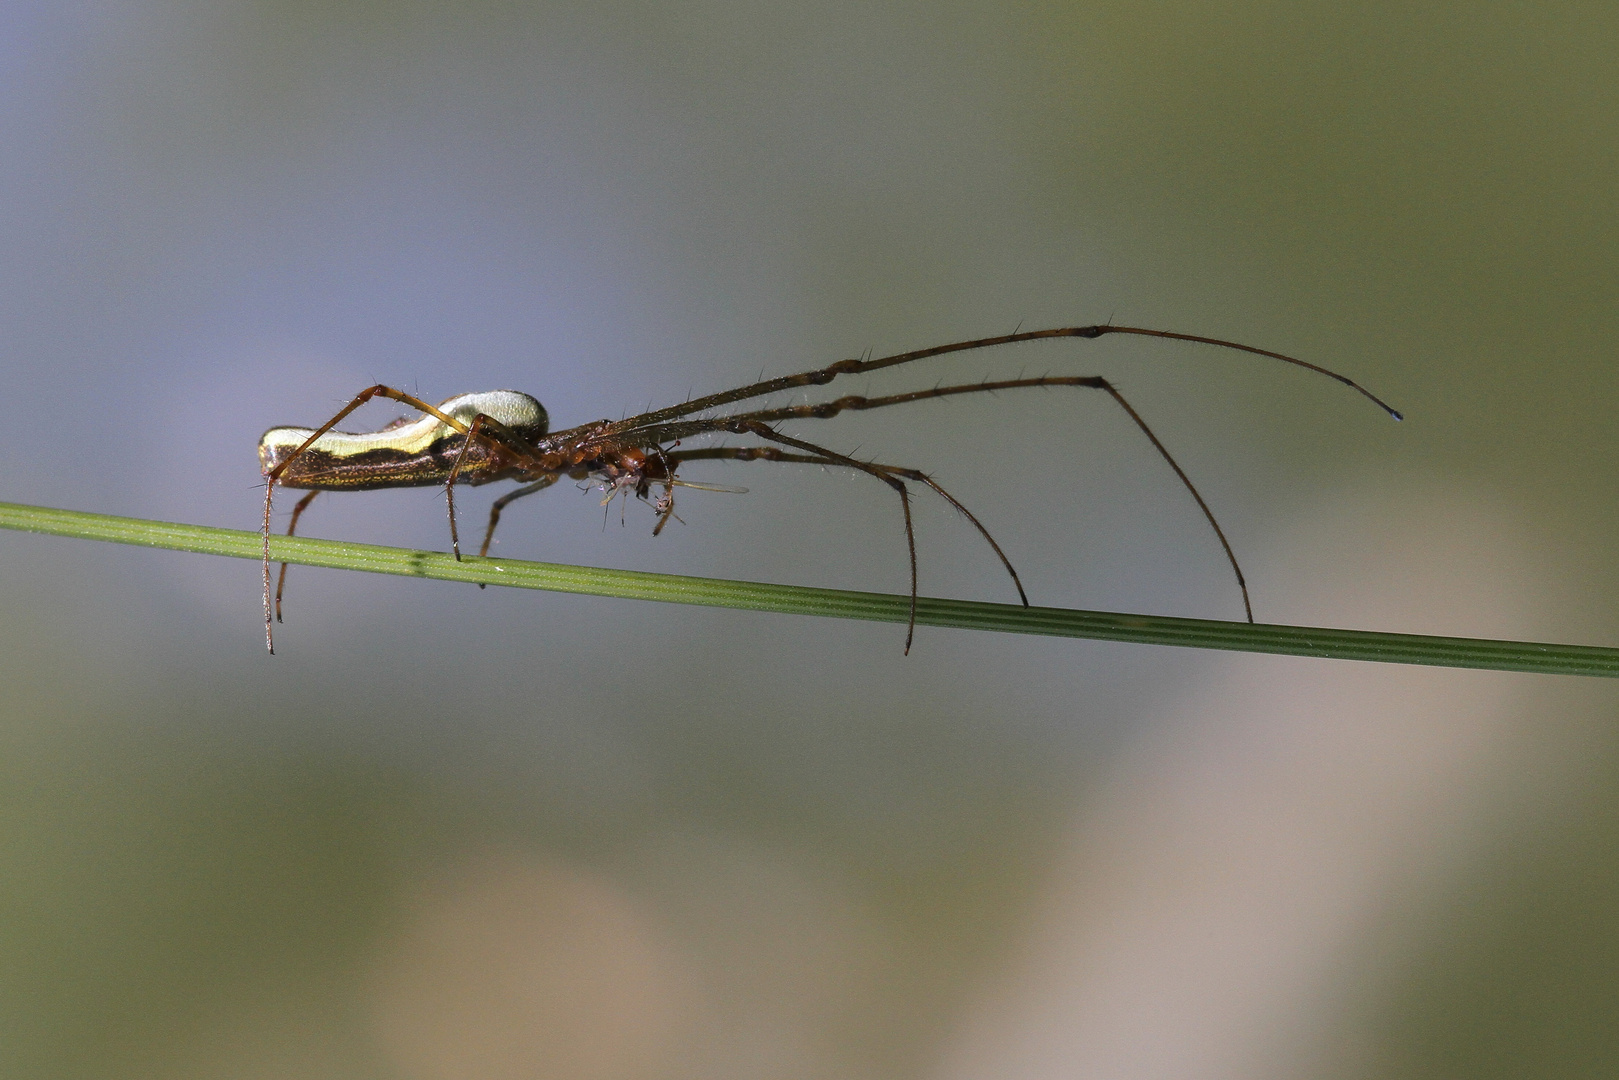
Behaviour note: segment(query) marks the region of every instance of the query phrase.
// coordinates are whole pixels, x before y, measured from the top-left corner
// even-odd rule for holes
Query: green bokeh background
[[[1619,250],[1619,13],[1610,4],[752,4],[731,0],[558,6],[474,3],[19,4],[5,17],[0,350],[12,410],[0,438],[0,499],[254,528],[254,437],[270,424],[317,421],[379,379],[431,397],[506,384],[538,393],[565,425],[836,360],[1036,326],[1116,320],[1242,340],[1348,371],[1407,412],[1399,428],[1329,383],[1240,360],[1128,341],[968,359],[873,389],[1047,368],[1115,377],[1185,463],[1246,557],[1260,617],[1336,623],[1334,610],[1292,606],[1267,558],[1292,520],[1338,491],[1385,492],[1419,533],[1430,524],[1398,491],[1464,491],[1501,514],[1537,572],[1530,633],[1591,644],[1615,641]],[[26,536],[1,536],[0,582],[0,1076],[442,1076],[382,1046],[364,1002],[411,891],[492,848],[587,871],[636,900],[733,1002],[763,1000],[797,1032],[710,1023],[709,1057],[628,1058],[578,1075],[937,1076],[957,1028],[1013,948],[1091,783],[1156,727],[1156,690],[1194,694],[1211,661],[1169,650],[924,632],[907,660],[892,629],[294,572],[282,657],[258,650],[256,567]],[[1278,1076],[1608,1076],[1619,1061],[1619,721],[1609,689],[1523,676],[1520,693],[1558,753],[1525,761],[1433,897],[1374,926],[1310,1052],[1274,1066]],[[850,420],[834,445],[937,471],[1001,538],[1041,603],[1234,618],[1218,548],[1125,421],[1096,403],[1043,395]],[[886,494],[842,478],[714,471],[748,496],[686,497],[686,527],[652,543],[644,515],[603,529],[596,500],[553,491],[502,525],[509,555],[897,592],[904,582],[898,527]],[[442,548],[442,513],[427,492],[317,502],[312,534]],[[736,941],[779,940],[796,896],[834,897],[860,914],[801,920],[867,935],[824,951],[871,961],[792,996],[806,961]],[[949,513],[922,514],[924,592],[1006,600],[998,570]],[[1483,633],[1441,604],[1424,629]],[[1431,548],[1461,543],[1434,517]]]

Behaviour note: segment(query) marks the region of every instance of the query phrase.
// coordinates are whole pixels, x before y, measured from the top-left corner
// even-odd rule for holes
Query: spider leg
[[[1024,607],[1030,606],[1019,576],[1001,547],[978,518],[959,501],[927,474],[915,469],[872,463],[872,467],[902,478],[925,484],[943,498],[973,525],[999,558],[1012,580]],[[714,447],[668,455],[673,463],[689,460],[763,460],[775,462],[817,464],[825,466],[842,465],[842,462],[825,457],[788,453],[772,447]]]
[[[465,461],[468,450],[476,440],[480,438],[486,421],[491,420],[481,412],[474,417],[473,422],[466,433],[445,483],[445,492],[453,554],[456,561],[461,561],[453,488]]]
[[[1021,332],[942,345],[874,359],[846,359],[822,368],[759,382],[733,390],[691,399],[679,405],[631,417],[608,427],[609,433],[621,433],[635,428],[657,424],[732,403],[795,388],[824,385],[841,375],[865,373],[942,355],[1028,341],[1063,338],[1095,339],[1111,334],[1142,336],[1207,345],[1269,358],[1324,375],[1362,394],[1397,420],[1402,418],[1400,413],[1352,379],[1317,365],[1287,355],[1223,339],[1120,325],[1106,324]]]
[[[971,523],[993,550],[1010,576],[1019,595],[1022,606],[1028,608],[1030,604],[1018,574],[997,542],[975,515],[930,476],[918,470],[884,465],[878,467],[895,475],[925,484],[944,499]]]
[[[828,401],[773,408],[687,421],[681,421],[634,429],[613,437],[617,441],[678,438],[716,430],[725,430],[728,424],[738,421],[772,423],[790,419],[830,419],[845,411],[863,411],[926,400],[975,393],[992,393],[1004,390],[1072,386],[1105,390],[1106,380],[1097,376],[1043,376],[935,387],[898,394],[876,397],[849,395]]]
[[[894,489],[901,501],[910,565],[910,608],[904,652],[908,654],[914,635],[918,591],[916,546],[910,503],[909,490],[904,481],[877,466],[842,455],[821,446],[781,434],[762,422],[742,421],[730,429],[739,434],[752,434],[768,441],[777,442],[827,459],[833,463],[856,469],[876,477]]]
[[[542,490],[554,484],[560,474],[550,474],[540,480],[516,489],[497,499],[491,506],[490,515],[485,537],[479,551],[479,558],[487,557],[494,533],[504,508],[517,499]],[[479,588],[485,588],[485,583],[479,583]]]
[[[301,498],[293,510],[286,535],[290,537],[294,535],[299,520],[303,512],[320,492],[318,488],[310,491]],[[280,566],[274,598],[274,613],[276,622],[282,622],[281,609],[283,592],[289,564],[282,562]]]
[[[468,429],[445,484],[445,489],[454,557],[457,561],[461,561],[454,501],[453,487],[461,471],[469,449],[477,441],[497,450],[503,446],[524,458],[533,457],[527,451],[524,442],[503,423],[480,412],[475,416],[472,424]],[[485,541],[485,551],[493,529],[493,521]]]
[[[1251,600],[1243,571],[1223,530],[1212,511],[1187,474],[1137,411],[1107,379],[1097,376],[1075,377],[1046,377],[936,388],[874,399],[854,398],[840,399],[825,405],[853,409],[867,409],[956,394],[1028,387],[1076,386],[1103,390],[1122,408],[1180,480],[1199,508],[1215,534],[1230,564],[1241,593],[1247,622],[1254,622]],[[940,494],[967,513],[952,497],[940,490]],[[818,412],[809,415],[823,415]]]
[[[266,494],[261,533],[263,542],[263,596],[267,649],[273,655],[272,608],[270,582],[269,542],[273,492],[278,481],[291,463],[309,449],[312,444],[349,414],[376,397],[385,397],[436,417],[456,431],[464,434],[468,430],[465,424],[421,399],[385,385],[379,384],[363,390],[327,422],[318,428],[286,458],[266,474]]]
[[[776,462],[815,464],[825,466],[839,465],[840,463],[829,458],[814,455],[789,453],[773,447],[743,446],[722,446],[675,452],[668,455],[670,462],[675,465],[692,460],[732,460],[749,461],[760,460]]]
[[[1181,481],[1196,502],[1218,539],[1232,568],[1241,592],[1247,622],[1254,623],[1252,606],[1245,578],[1234,552],[1223,530],[1209,507],[1188,476],[1136,410],[1128,402],[1116,388],[1104,380],[1101,386],[1120,406],[1143,433]]]
[[[733,423],[754,421],[772,423],[790,419],[830,419],[845,411],[862,411],[925,400],[966,394],[1018,389],[1072,386],[1102,389],[1107,381],[1097,376],[1045,376],[934,387],[922,390],[879,397],[848,395],[829,401],[751,411],[690,420],[681,420],[641,426],[612,435],[589,440],[589,445],[647,445],[725,430]]]
[[[736,425],[763,425],[787,419],[828,419],[846,410],[858,411],[963,394],[1027,388],[1071,386],[1103,390],[1127,413],[1182,483],[1196,503],[1221,544],[1240,589],[1247,621],[1254,621],[1245,575],[1220,524],[1192,481],[1143,418],[1109,381],[1099,376],[1046,376],[1042,377],[937,387],[883,397],[846,396],[832,401],[661,425],[650,430],[660,438],[679,437],[717,430],[737,430]],[[986,531],[960,503],[930,481],[907,477],[930,485],[971,519],[1000,555],[1000,549]],[[643,433],[638,430],[634,434],[639,439]]]

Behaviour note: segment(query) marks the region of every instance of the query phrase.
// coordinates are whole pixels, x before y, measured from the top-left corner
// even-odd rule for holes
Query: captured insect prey
[[[318,493],[443,484],[447,498],[452,550],[461,559],[453,486],[511,480],[522,485],[493,501],[479,556],[486,557],[503,509],[516,499],[540,491],[564,477],[593,482],[612,496],[632,493],[656,510],[655,536],[673,516],[675,487],[710,488],[677,477],[682,464],[700,460],[764,461],[842,468],[864,473],[893,490],[900,502],[910,566],[910,618],[904,646],[908,655],[914,635],[917,595],[917,555],[911,512],[911,483],[931,490],[967,518],[1008,572],[1023,606],[1030,604],[1013,564],[982,522],[928,474],[915,468],[858,459],[779,430],[786,421],[830,419],[843,412],[869,410],[958,395],[1051,387],[1079,387],[1103,391],[1126,413],[1182,483],[1210,525],[1233,569],[1249,623],[1254,618],[1243,573],[1218,521],[1185,472],[1141,416],[1108,380],[1099,376],[1047,376],[934,387],[878,397],[847,395],[816,403],[724,411],[735,403],[944,355],[1028,341],[1123,334],[1203,344],[1270,358],[1327,376],[1359,392],[1398,421],[1401,414],[1353,380],[1317,365],[1265,349],[1198,335],[1114,325],[1097,325],[1022,332],[949,344],[872,359],[847,359],[819,369],[758,382],[616,421],[602,420],[550,433],[546,411],[533,396],[510,390],[462,394],[434,405],[384,384],[367,388],[318,428],[272,427],[259,441],[259,458],[267,482],[263,513],[263,595],[267,649],[273,654],[272,622],[279,621],[287,567],[283,562],[272,598],[270,567],[271,500],[277,486],[307,490],[294,508],[286,535],[293,535],[302,514]],[[333,430],[349,414],[376,397],[392,399],[421,413],[373,432],[347,433]],[[708,435],[750,436],[756,444],[684,448],[686,442]]]

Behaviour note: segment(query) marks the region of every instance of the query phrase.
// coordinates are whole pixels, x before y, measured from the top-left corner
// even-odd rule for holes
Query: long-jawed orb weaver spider
[[[957,499],[921,470],[858,459],[780,432],[775,425],[787,420],[828,419],[846,411],[870,410],[934,398],[1028,388],[1081,387],[1103,391],[1124,410],[1184,485],[1213,529],[1235,574],[1249,623],[1254,619],[1244,574],[1218,521],[1188,476],[1136,410],[1108,380],[1099,376],[1045,376],[945,386],[877,397],[850,395],[823,402],[726,413],[710,412],[735,403],[937,356],[1026,341],[1125,334],[1204,344],[1271,358],[1324,375],[1357,391],[1400,421],[1402,415],[1356,382],[1326,368],[1275,352],[1212,337],[1116,325],[1096,325],[1022,332],[931,347],[874,359],[847,359],[819,369],[762,381],[616,421],[601,420],[549,434],[546,410],[530,395],[508,390],[458,395],[436,405],[382,384],[365,389],[319,428],[272,427],[260,440],[259,457],[267,483],[263,515],[263,594],[267,648],[273,653],[272,621],[278,621],[287,566],[283,562],[272,602],[269,544],[272,496],[276,486],[308,490],[293,509],[287,535],[293,535],[300,516],[319,492],[444,484],[454,557],[461,558],[454,503],[454,485],[516,480],[523,485],[494,501],[479,556],[486,556],[502,510],[514,500],[546,488],[564,476],[598,482],[609,494],[632,492],[657,510],[656,536],[674,513],[673,488],[693,485],[676,478],[680,465],[693,460],[771,461],[841,467],[865,473],[893,488],[900,500],[909,555],[911,607],[905,645],[907,655],[914,636],[917,594],[917,557],[908,483],[920,484],[936,492],[976,528],[1008,572],[1024,606],[1029,602],[1014,567],[986,527]],[[342,433],[332,428],[352,412],[377,396],[394,400],[421,412],[420,418],[397,420],[375,433]],[[751,435],[767,444],[678,449],[684,440],[707,434]],[[663,492],[649,500],[654,486]]]

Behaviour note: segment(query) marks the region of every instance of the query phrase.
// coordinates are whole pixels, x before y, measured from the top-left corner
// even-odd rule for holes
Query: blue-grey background
[[[508,386],[535,393],[562,427],[863,354],[1105,319],[1238,339],[1345,370],[1406,410],[1401,426],[1332,382],[1250,358],[1135,340],[1029,346],[859,380],[855,393],[1046,370],[1114,378],[1191,472],[1244,558],[1261,620],[1613,642],[1619,133],[1619,16],[1606,4],[951,3],[68,2],[9,1],[0,13],[0,499],[256,529],[256,436],[272,424],[318,424],[363,386],[382,381],[427,397]],[[1198,695],[1236,670],[1288,683],[1332,665],[923,629],[906,659],[899,627],[636,604],[294,568],[276,659],[262,653],[257,565],[17,534],[0,536],[0,1076],[923,1076],[1008,1072],[988,1015],[1036,989],[1017,961],[1062,914],[1055,866],[1131,771],[1215,712]],[[1252,1053],[1272,1075],[1599,1075],[1615,1061],[1619,761],[1611,692],[1552,680],[1461,674],[1421,684],[1471,716],[1486,685],[1505,732],[1455,786],[1465,822],[1409,857],[1441,874],[1344,884],[1381,898],[1326,926],[1318,1009]],[[987,522],[1041,604],[1235,618],[1242,610],[1218,547],[1174,478],[1107,401],[1078,391],[957,399],[793,429],[843,450],[932,471]],[[654,540],[646,507],[620,518],[567,482],[508,511],[498,552],[511,557],[901,592],[904,542],[890,492],[862,477],[720,462],[686,472],[749,494],[683,493],[680,524]],[[322,497],[307,534],[443,549],[442,496],[422,490]],[[1010,600],[999,565],[949,509],[923,499],[917,522],[925,594]],[[1350,706],[1404,676],[1365,666],[1333,698]],[[1369,774],[1408,757],[1396,736],[1363,756]],[[1061,1054],[1026,1075],[1092,1075]],[[1194,1052],[1173,1075],[1226,1075]],[[463,503],[476,529],[485,488]]]

